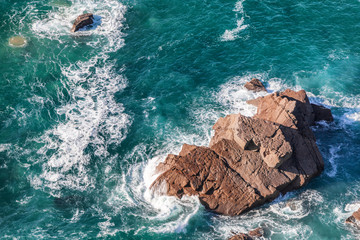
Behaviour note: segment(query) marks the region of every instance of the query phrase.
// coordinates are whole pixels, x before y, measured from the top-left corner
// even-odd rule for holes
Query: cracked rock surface
[[[331,112],[322,107],[315,110],[303,90],[296,92],[288,89],[280,93],[275,93],[256,99],[250,102],[258,107],[257,114],[253,117],[247,117],[240,114],[232,114],[218,120],[213,127],[215,133],[208,148],[184,144],[179,155],[169,154],[165,161],[157,166],[157,171],[161,173],[151,186],[154,190],[164,189],[164,194],[180,197],[187,195],[196,195],[207,209],[220,214],[231,215],[237,215],[275,199],[280,195],[303,186],[323,171],[324,162],[316,144],[316,139],[310,128],[316,121],[332,119]]]

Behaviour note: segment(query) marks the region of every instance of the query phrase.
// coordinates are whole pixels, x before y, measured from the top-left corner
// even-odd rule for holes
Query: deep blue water
[[[360,237],[358,230],[344,223],[345,219],[360,207],[360,37],[360,2],[356,0],[331,1],[249,0],[178,1],[142,0],[133,1],[97,0],[0,0],[0,239],[227,239],[234,232],[245,232],[260,226],[265,230],[264,239],[355,239]],[[224,217],[207,212],[195,197],[180,199],[163,196],[153,196],[148,188],[154,179],[154,167],[170,153],[178,153],[183,143],[202,145],[208,145],[212,133],[211,128],[218,118],[230,113],[254,114],[255,109],[246,104],[246,100],[260,96],[244,89],[242,84],[254,77],[260,78],[271,92],[289,88],[306,90],[312,102],[323,104],[331,109],[335,118],[334,123],[317,125],[314,129],[318,144],[325,161],[325,171],[304,188],[281,197],[274,202],[237,217]],[[89,31],[69,34],[75,16],[90,11],[100,17],[99,24]],[[28,41],[25,47],[12,47],[8,39],[20,35]]]

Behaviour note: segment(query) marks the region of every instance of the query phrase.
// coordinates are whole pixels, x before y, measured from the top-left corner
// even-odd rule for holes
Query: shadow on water
[[[79,208],[86,208],[87,202],[85,198],[81,196],[77,195],[68,195],[70,196],[60,197],[54,198],[54,204],[56,208],[60,209]]]

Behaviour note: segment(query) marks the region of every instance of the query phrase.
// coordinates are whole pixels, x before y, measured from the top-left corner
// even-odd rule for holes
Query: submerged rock
[[[352,215],[346,219],[346,223],[354,224],[355,225],[359,228],[360,228],[360,208],[355,212]]]
[[[264,91],[267,92],[266,88],[265,87],[259,79],[253,78],[253,79],[245,84],[244,87],[248,89],[249,90],[256,92]]]
[[[82,207],[80,208],[84,207],[85,202],[85,198],[81,196],[75,195],[70,195],[68,196],[62,197],[58,197],[54,198],[54,203],[56,207],[61,208],[69,208],[78,207],[76,208]]]
[[[211,140],[209,147],[201,147],[184,144],[179,155],[168,155],[164,162],[158,165],[157,171],[161,173],[151,186],[154,190],[165,186],[166,194],[180,198],[184,195],[195,195],[199,197],[201,203],[208,209],[219,214],[232,215],[237,215],[275,199],[280,195],[303,186],[309,182],[312,178],[320,174],[324,166],[323,160],[316,144],[316,139],[309,127],[315,123],[316,115],[304,91],[296,92],[288,89],[280,93],[275,93],[257,99],[258,110],[256,115],[252,118],[236,114],[229,115],[218,120],[214,126],[215,133]]]
[[[20,36],[13,36],[15,37],[11,37],[9,40],[9,44],[14,47],[24,47],[27,43],[26,39],[24,37]]]
[[[93,20],[94,18],[92,13],[85,13],[87,14],[83,14],[77,17],[75,21],[71,30],[71,32],[75,32],[79,30],[79,29],[89,25],[93,24],[94,21]]]

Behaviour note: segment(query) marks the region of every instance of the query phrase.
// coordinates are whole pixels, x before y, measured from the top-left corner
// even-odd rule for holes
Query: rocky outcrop
[[[262,237],[263,235],[264,234],[262,229],[261,228],[257,228],[257,229],[250,231],[247,234],[243,233],[239,233],[229,238],[229,240],[253,240]]]
[[[267,91],[265,87],[259,79],[253,78],[253,79],[245,84],[244,87],[249,90],[256,92],[265,91],[265,92]]]
[[[360,209],[358,209],[358,210],[351,215],[351,216],[346,219],[346,223],[348,223],[353,224],[359,228],[360,228]]]
[[[89,25],[93,24],[93,20],[94,18],[92,13],[85,13],[87,14],[83,14],[79,16],[78,16],[74,22],[73,26],[71,30],[71,32],[75,32],[84,27]]]
[[[231,215],[238,215],[248,210],[261,205],[274,199],[280,195],[303,186],[322,171],[324,166],[322,157],[317,147],[315,137],[309,127],[314,124],[316,119],[322,120],[322,115],[315,112],[304,91],[297,92],[290,90],[279,93],[275,93],[256,99],[257,114],[251,118],[236,113],[219,119],[213,128],[215,132],[208,148],[184,144],[179,155],[168,155],[164,162],[158,165],[157,171],[161,173],[152,185],[152,189],[164,189],[166,194],[179,197],[186,195],[196,195],[207,209],[220,214]]]

